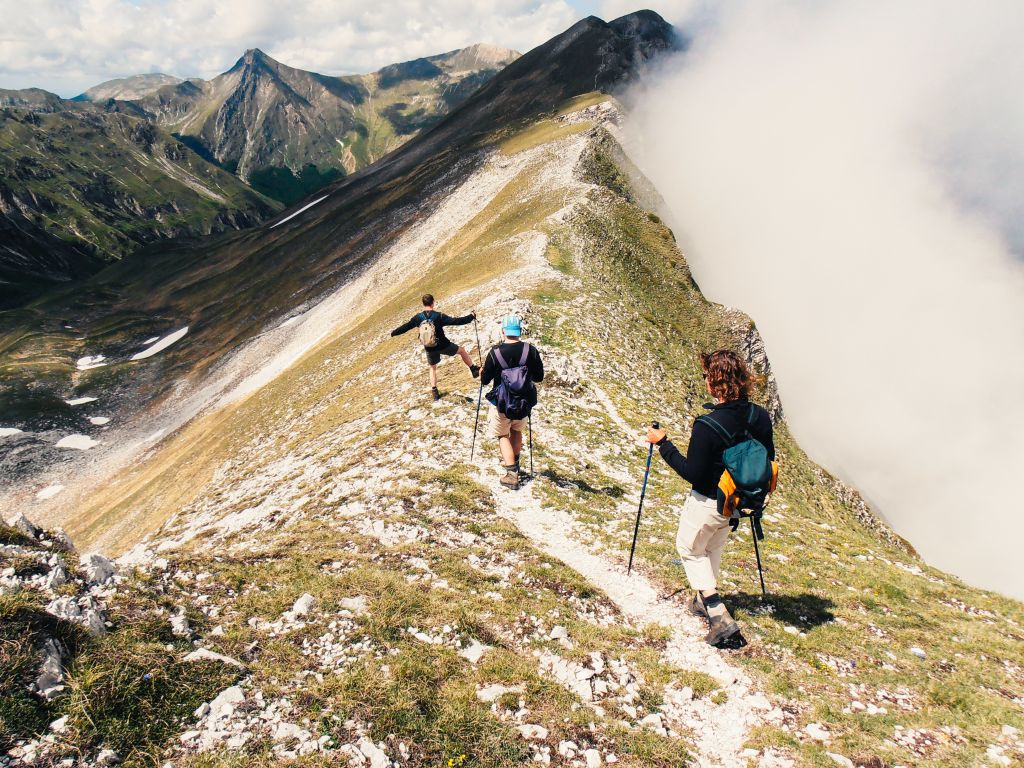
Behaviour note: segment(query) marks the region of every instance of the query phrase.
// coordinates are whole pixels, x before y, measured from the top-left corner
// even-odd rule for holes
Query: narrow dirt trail
[[[666,717],[677,730],[690,730],[700,766],[727,768],[748,766],[749,753],[744,754],[744,744],[751,729],[774,717],[777,711],[743,671],[729,663],[725,654],[710,647],[703,640],[706,630],[702,622],[678,604],[660,599],[654,586],[637,571],[627,577],[625,564],[598,555],[576,535],[577,527],[570,513],[542,506],[533,491],[533,482],[546,482],[538,478],[514,493],[499,486],[492,456],[488,454],[474,462],[478,470],[477,479],[492,490],[497,513],[509,520],[540,549],[571,567],[604,592],[636,627],[655,624],[672,629],[672,636],[664,652],[664,661],[684,669],[699,671],[711,675],[728,697],[718,705],[707,698],[666,697]]]

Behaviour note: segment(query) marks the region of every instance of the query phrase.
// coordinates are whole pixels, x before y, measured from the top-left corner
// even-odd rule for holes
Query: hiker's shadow
[[[765,598],[759,593],[752,594],[741,592],[733,595],[727,601],[727,605],[751,614],[770,616],[782,624],[795,626],[803,631],[834,621],[835,616],[831,609],[835,606],[830,599],[807,593],[798,595],[770,594]]]
[[[559,488],[577,490],[587,494],[607,495],[613,498],[621,498],[624,494],[623,489],[616,485],[610,485],[599,487],[595,487],[581,477],[572,477],[561,474],[551,469],[545,469],[538,474]]]

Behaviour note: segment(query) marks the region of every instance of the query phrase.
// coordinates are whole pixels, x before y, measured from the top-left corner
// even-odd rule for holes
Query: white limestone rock
[[[35,683],[37,689],[41,696],[47,699],[52,699],[64,690],[62,666],[62,655],[59,647],[53,639],[48,639],[44,646],[44,659]]]
[[[546,739],[548,735],[548,730],[544,727],[538,724],[524,724],[519,726],[520,735],[525,739],[542,741]]]
[[[205,648],[199,648],[186,655],[183,660],[187,662],[208,661],[216,661],[241,669],[245,669],[245,664],[238,660],[228,656],[217,653]]]
[[[82,570],[85,576],[87,583],[95,585],[104,583],[113,576],[116,570],[115,565],[109,559],[98,553],[90,553],[83,556],[81,560]]]

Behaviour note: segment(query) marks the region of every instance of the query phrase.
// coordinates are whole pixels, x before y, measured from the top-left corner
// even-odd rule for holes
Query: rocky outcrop
[[[776,382],[763,340],[753,320],[744,313],[735,309],[729,308],[725,310],[726,318],[736,336],[739,349],[752,370],[763,379],[765,390],[764,404],[775,423],[784,420],[784,413]]]

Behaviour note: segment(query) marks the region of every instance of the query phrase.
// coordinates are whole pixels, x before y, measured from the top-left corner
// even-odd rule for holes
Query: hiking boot
[[[734,622],[727,609],[723,606],[722,608],[723,612],[709,615],[708,619],[708,623],[711,627],[705,640],[710,645],[720,646],[739,631],[739,625]]]
[[[469,366],[471,374],[474,379],[478,378],[480,373],[480,367],[474,363]]]
[[[689,611],[694,615],[700,618],[707,620],[710,618],[702,596],[699,590],[696,589],[689,607]]]
[[[518,490],[520,481],[517,465],[511,465],[509,466],[504,466],[506,473],[500,480],[501,485],[512,490]]]
[[[434,402],[441,399],[441,395],[437,387],[433,387],[431,391]]]

